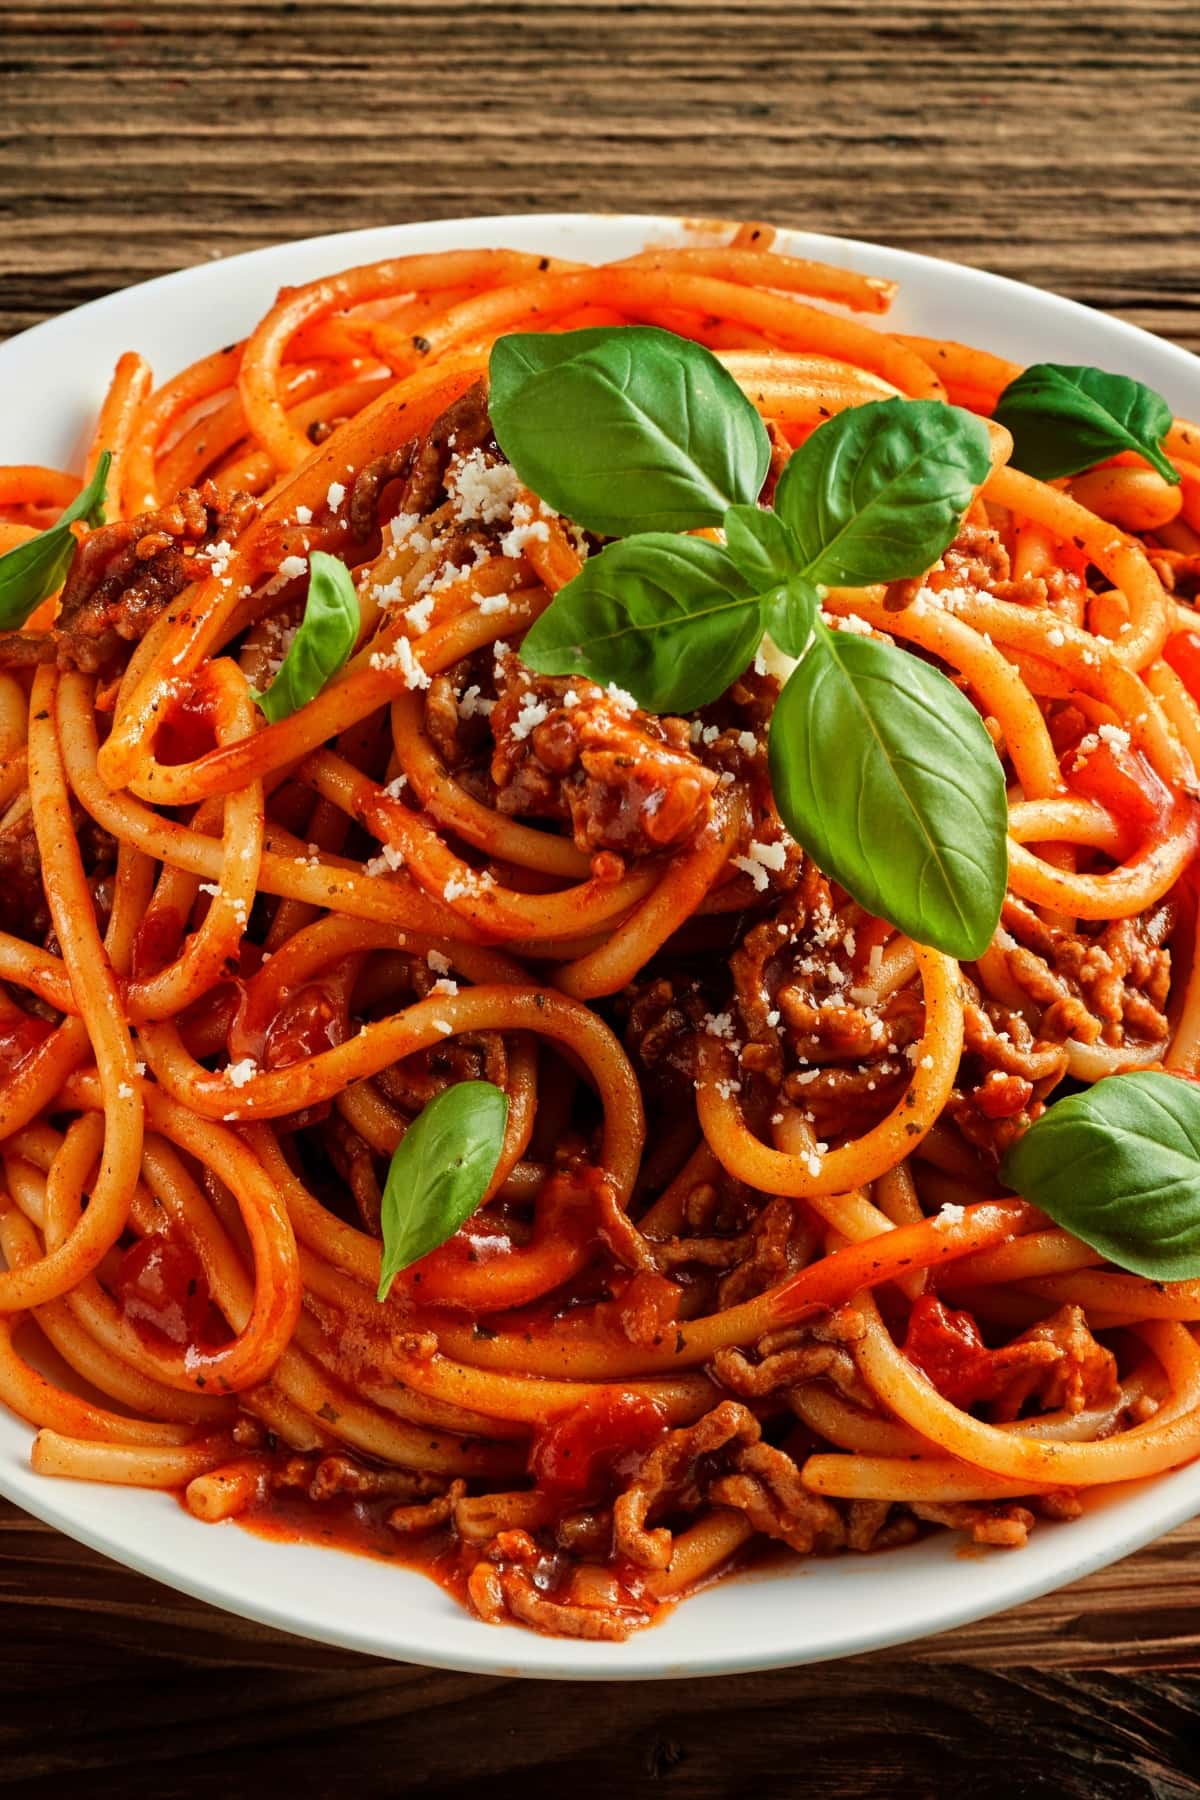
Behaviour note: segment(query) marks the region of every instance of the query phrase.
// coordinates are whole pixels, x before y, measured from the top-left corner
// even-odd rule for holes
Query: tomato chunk
[[[149,1343],[165,1340],[174,1347],[200,1343],[210,1303],[209,1287],[200,1260],[188,1246],[166,1236],[148,1235],[132,1247],[123,1257],[116,1278],[116,1296],[126,1317]]]
[[[1090,733],[1062,759],[1063,778],[1074,793],[1104,805],[1122,829],[1126,840],[1123,854],[1128,854],[1167,825],[1173,807],[1171,792],[1141,752],[1124,741],[1124,734],[1117,732],[1112,738]]]
[[[988,1386],[991,1370],[991,1356],[972,1315],[964,1311],[953,1311],[932,1295],[921,1295],[914,1304],[903,1348],[909,1359],[921,1370],[944,1397],[960,1407],[970,1406]]]
[[[14,1072],[36,1048],[50,1036],[54,1026],[36,1015],[15,1013],[0,1023],[0,1080]]]
[[[530,1471],[540,1488],[557,1504],[566,1507],[602,1498],[611,1481],[630,1474],[638,1459],[665,1433],[666,1425],[660,1408],[646,1397],[623,1390],[606,1390],[554,1420],[535,1438],[530,1455]]]
[[[1193,699],[1200,703],[1200,631],[1183,631],[1174,634],[1168,638],[1163,650],[1164,659],[1180,678]]]

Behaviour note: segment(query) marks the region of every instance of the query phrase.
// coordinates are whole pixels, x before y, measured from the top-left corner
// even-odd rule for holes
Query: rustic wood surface
[[[1200,10],[1193,0],[1078,1],[926,0],[715,0],[435,3],[346,0],[105,6],[0,3],[0,337],[112,289],[191,263],[289,237],[401,220],[522,210],[640,210],[774,218],[959,259],[1055,289],[1200,349],[1200,294],[1195,179],[1200,139]],[[565,1688],[419,1671],[306,1645],[170,1594],[0,1504],[0,1789],[6,1794],[216,1796],[269,1793],[457,1796],[481,1779],[491,1800],[568,1780],[575,1793],[852,1797],[1038,1795],[1114,1800],[1200,1796],[1200,1526],[1187,1527],[1117,1568],[992,1621],[916,1646],[838,1666],[721,1681]]]

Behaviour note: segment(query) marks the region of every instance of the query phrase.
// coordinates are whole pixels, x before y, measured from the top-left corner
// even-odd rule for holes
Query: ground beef
[[[673,1549],[672,1531],[649,1521],[683,1511],[692,1512],[707,1501],[743,1511],[757,1530],[805,1554],[839,1547],[844,1541],[844,1525],[834,1505],[804,1489],[796,1463],[784,1450],[763,1441],[759,1419],[739,1402],[724,1400],[694,1425],[674,1431],[645,1455],[631,1484],[614,1504],[614,1540],[617,1551],[639,1567],[654,1569],[668,1567]]]
[[[184,488],[174,500],[155,510],[99,527],[80,540],[63,586],[57,620],[47,634],[11,633],[0,635],[0,667],[56,658],[60,666],[110,676],[126,662],[129,644],[140,640],[174,597],[191,583],[209,576],[213,566],[210,553],[216,544],[233,542],[257,511],[258,502],[243,493],[224,498],[210,481],[198,489]]]
[[[1087,589],[1081,572],[1057,568],[1045,576],[1027,576],[1013,580],[1009,555],[999,533],[990,527],[966,522],[933,570],[923,576],[890,583],[884,604],[891,610],[899,610],[911,603],[923,586],[934,593],[971,588],[1017,604],[1045,607],[1074,616]]]
[[[1131,1042],[1155,1049],[1169,1033],[1165,1009],[1171,979],[1171,956],[1165,942],[1174,925],[1175,909],[1165,902],[1140,917],[1111,921],[1094,933],[1062,931],[1045,923],[1022,901],[1010,898],[1003,907],[1001,924],[1016,942],[1004,952],[1009,975],[1040,1013],[1039,1036],[1058,1043],[1072,1037],[1086,1044],[1101,1042],[1115,1048]]]
[[[489,718],[494,741],[491,771],[499,810],[513,815],[562,819],[570,823],[576,844],[585,851],[611,850],[634,858],[681,846],[692,840],[708,821],[718,779],[689,748],[689,728],[685,720],[644,714],[585,680],[533,675],[513,656],[503,660],[497,700]]]
[[[964,1055],[947,1113],[970,1143],[996,1164],[1007,1148],[1043,1113],[1046,1098],[1067,1072],[1068,1055],[1062,1044],[1037,1038],[1023,1016],[982,995],[963,974],[968,996],[964,1008]]]
[[[913,983],[876,1004],[867,985],[873,945],[881,942],[879,923],[836,892],[813,864],[806,864],[800,886],[783,900],[770,917],[751,927],[730,960],[736,997],[731,1028],[725,1035],[743,1073],[760,1076],[805,1113],[818,1139],[834,1142],[858,1134],[895,1103],[912,1073],[906,1052],[924,1028],[920,985]]]
[[[445,478],[452,456],[465,456],[478,447],[495,446],[487,406],[487,390],[483,381],[478,381],[447,408],[421,439],[414,439],[369,463],[356,477],[351,490],[349,517],[355,537],[361,541],[369,537],[377,524],[384,490],[394,482],[404,482],[389,513],[425,516],[445,498]]]

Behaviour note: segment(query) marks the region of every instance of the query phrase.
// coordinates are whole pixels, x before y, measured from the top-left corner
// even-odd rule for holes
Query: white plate
[[[904,1642],[985,1616],[1063,1585],[1127,1554],[1200,1511],[1200,1466],[1091,1497],[1085,1517],[1068,1525],[1039,1524],[1025,1550],[961,1557],[961,1539],[949,1533],[884,1555],[804,1562],[720,1584],[677,1608],[664,1623],[618,1645],[551,1639],[476,1622],[424,1576],[336,1550],[265,1542],[232,1524],[202,1525],[169,1496],[35,1477],[28,1467],[29,1427],[0,1408],[0,1492],[42,1519],[132,1568],[236,1613],[307,1637],[388,1657],[496,1675],[637,1679],[746,1671],[823,1660]],[[509,246],[599,261],[631,253],[648,242],[704,241],[696,227],[661,218],[546,214],[379,228],[280,246],[193,268],[102,299],[0,345],[0,460],[69,465],[79,459],[112,366],[121,351],[137,347],[162,375],[243,334],[273,301],[277,288],[390,254],[474,246]],[[996,276],[877,246],[789,231],[780,247],[902,282],[901,297],[887,322],[897,329],[953,337],[1024,362],[1041,359],[1095,364],[1137,376],[1162,390],[1179,413],[1200,415],[1200,361],[1127,325]]]

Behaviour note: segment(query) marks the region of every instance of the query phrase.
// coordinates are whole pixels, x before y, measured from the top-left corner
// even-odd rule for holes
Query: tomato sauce
[[[196,685],[159,720],[155,735],[154,754],[159,763],[170,766],[190,763],[216,747],[214,696],[204,685]]]
[[[608,1389],[551,1422],[535,1439],[530,1453],[530,1471],[539,1489],[563,1510],[602,1498],[616,1480],[618,1485],[632,1473],[642,1455],[667,1433],[663,1413],[654,1402],[636,1393]]]
[[[480,1555],[474,1546],[462,1545],[449,1524],[419,1535],[399,1533],[386,1523],[395,1501],[357,1498],[342,1493],[317,1503],[302,1490],[287,1488],[272,1491],[236,1517],[236,1523],[256,1536],[275,1542],[312,1544],[361,1555],[412,1570],[434,1581],[469,1612],[468,1577]],[[639,1629],[660,1622],[678,1601],[656,1602],[645,1590],[645,1572],[620,1557],[599,1566],[621,1586],[630,1604],[639,1610]],[[536,1585],[546,1599],[569,1601],[569,1581],[578,1563],[563,1557],[564,1580],[559,1584],[541,1577]],[[505,1617],[501,1622],[522,1629],[517,1620]],[[546,1559],[553,1563],[553,1550]]]
[[[952,1311],[934,1296],[926,1294],[919,1297],[913,1307],[903,1348],[909,1359],[919,1368],[946,1399],[961,1407],[969,1406],[988,1389],[991,1370],[991,1355],[980,1334],[974,1318],[966,1311]]]
[[[15,1072],[24,1062],[55,1030],[51,1023],[35,1015],[16,1012],[0,1021],[0,1078],[6,1078]]]
[[[163,1235],[148,1235],[127,1251],[121,1260],[115,1282],[115,1296],[125,1316],[151,1348],[165,1344],[178,1348],[203,1341],[211,1297],[201,1261],[187,1245]]]
[[[132,951],[132,966],[135,979],[155,975],[169,965],[177,955],[183,937],[185,922],[179,909],[165,904],[151,907],[142,918],[135,933]]]
[[[1165,660],[1180,678],[1193,700],[1200,703],[1200,633],[1193,631],[1183,631],[1174,634],[1167,639],[1162,653]]]
[[[1171,793],[1139,749],[1102,739],[1080,755],[1078,748],[1068,751],[1062,762],[1063,777],[1072,792],[1103,804],[1122,828],[1125,840],[1121,853],[1127,855],[1165,829],[1174,807]]]

